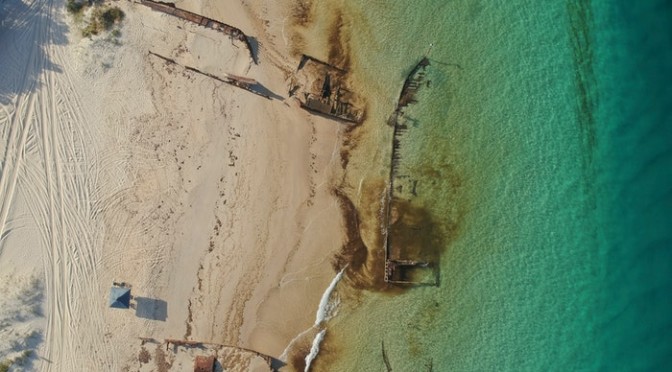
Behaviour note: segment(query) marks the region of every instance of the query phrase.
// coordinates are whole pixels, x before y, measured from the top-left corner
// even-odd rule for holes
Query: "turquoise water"
[[[351,35],[352,71],[367,90],[369,114],[348,170],[354,180],[364,176],[363,187],[375,185],[387,172],[391,130],[385,123],[395,104],[404,76],[433,43],[430,87],[422,91],[412,113],[417,122],[404,146],[405,164],[419,178],[419,196],[415,203],[432,217],[429,223],[441,246],[440,287],[417,287],[400,294],[342,288],[342,312],[331,321],[320,355],[314,364],[315,370],[383,370],[382,343],[394,371],[451,370],[662,370],[672,369],[672,194],[672,6],[664,1],[625,2],[591,1],[425,1],[421,5],[409,2],[349,0],[329,3],[344,13],[344,33]],[[375,229],[374,215],[363,213],[363,228]],[[360,211],[368,210],[365,197],[355,202]]]

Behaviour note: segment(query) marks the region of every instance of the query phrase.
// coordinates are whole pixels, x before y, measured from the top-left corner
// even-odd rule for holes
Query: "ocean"
[[[425,54],[430,58],[426,80],[406,114],[410,126],[400,146],[402,172],[415,183],[414,195],[408,199],[421,230],[416,237],[437,255],[438,286],[415,286],[401,290],[363,284],[349,272],[337,289],[342,300],[338,314],[329,321],[313,370],[338,371],[382,371],[388,367],[396,371],[571,370],[672,370],[672,146],[672,4],[668,1],[526,1],[428,0],[420,2],[377,0],[318,0],[315,7],[325,14],[336,14],[336,35],[346,46],[340,50],[368,104],[366,122],[351,134],[347,175],[343,186],[359,213],[362,238],[369,252],[361,276],[383,270],[380,265],[381,207],[390,166],[392,129],[388,124],[406,75]]]

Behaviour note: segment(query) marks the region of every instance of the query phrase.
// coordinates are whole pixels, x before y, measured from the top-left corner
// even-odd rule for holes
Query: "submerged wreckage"
[[[438,273],[437,262],[430,262],[438,258],[432,255],[433,247],[427,246],[426,235],[423,231],[425,219],[422,214],[413,208],[412,201],[418,194],[418,181],[411,178],[412,169],[405,169],[404,174],[399,174],[401,158],[402,138],[412,125],[408,124],[413,120],[406,115],[405,110],[409,105],[417,102],[416,96],[420,88],[424,86],[429,86],[429,82],[426,78],[426,70],[430,63],[428,57],[423,57],[407,76],[400,94],[396,108],[388,123],[394,127],[389,180],[385,220],[386,230],[384,243],[385,257],[385,282],[399,284],[411,284],[438,285]]]
[[[307,55],[303,55],[292,80],[288,96],[296,96],[300,103],[301,107],[311,112],[352,123],[361,123],[364,117],[364,110],[357,107],[359,103],[359,98],[345,86],[347,71]]]

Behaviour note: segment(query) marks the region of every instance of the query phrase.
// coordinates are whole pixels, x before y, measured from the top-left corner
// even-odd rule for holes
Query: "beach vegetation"
[[[101,23],[102,23],[104,28],[108,30],[115,24],[120,22],[125,18],[125,14],[120,8],[115,6],[116,7],[111,7],[103,10],[99,13],[98,18]]]
[[[120,23],[125,18],[125,13],[120,8],[115,6],[116,7],[96,7],[92,12],[87,26],[82,29],[82,34],[84,37],[88,37],[102,33],[104,31],[108,31],[116,24]]]
[[[28,349],[23,351],[20,355],[14,358],[8,358],[0,362],[0,372],[8,372],[12,366],[23,366],[34,354],[33,350]]]
[[[67,0],[66,5],[66,9],[73,17],[76,24],[80,25],[82,34],[85,38],[100,34],[105,31],[110,31],[125,18],[125,13],[117,6],[111,6],[105,5],[103,1],[71,0]],[[114,38],[118,38],[120,34],[117,27],[113,33]]]
[[[83,11],[86,6],[86,2],[79,0],[67,0],[66,7],[67,11],[72,14],[75,15],[79,14]]]
[[[24,364],[27,360],[33,356],[33,351],[29,349],[25,349],[21,354],[21,355],[14,359],[13,363],[19,365],[24,365]]]

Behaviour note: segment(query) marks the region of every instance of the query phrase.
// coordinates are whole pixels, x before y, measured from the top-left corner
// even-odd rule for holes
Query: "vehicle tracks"
[[[0,165],[0,236],[4,235],[16,199],[16,192],[20,192],[40,232],[40,240],[44,248],[41,256],[45,278],[45,305],[46,325],[43,344],[37,366],[44,371],[98,370],[112,368],[115,362],[104,337],[104,324],[102,314],[105,308],[104,295],[97,276],[100,258],[102,216],[96,206],[100,198],[100,171],[95,134],[90,132],[85,109],[79,96],[77,82],[69,73],[67,46],[53,44],[54,20],[62,15],[63,0],[34,0],[15,14],[17,24],[25,25],[26,29],[15,39],[9,54],[1,59],[11,68],[21,73],[22,79],[15,79],[14,83],[20,85],[11,105],[0,105],[5,116],[2,140],[4,147]],[[19,51],[20,45],[29,46],[30,51]],[[17,9],[24,6],[15,0]],[[3,83],[11,78],[4,75]]]

